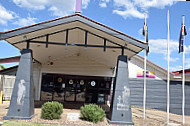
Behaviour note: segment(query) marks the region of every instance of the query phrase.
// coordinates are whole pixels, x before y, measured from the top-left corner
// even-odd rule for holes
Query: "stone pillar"
[[[113,91],[111,105],[110,109],[109,120],[108,120],[110,124],[117,124],[130,125],[134,125],[134,123],[132,121],[131,105],[130,100],[130,89],[129,85],[128,68],[128,61],[127,56],[120,55],[119,57],[118,55],[118,59],[117,66],[116,75],[113,87]]]
[[[7,116],[4,116],[3,119],[31,119],[34,114],[34,101],[33,88],[32,65],[33,64],[32,59],[32,50],[28,49],[23,49],[21,52],[21,56],[19,66],[17,72],[13,90],[11,99]]]

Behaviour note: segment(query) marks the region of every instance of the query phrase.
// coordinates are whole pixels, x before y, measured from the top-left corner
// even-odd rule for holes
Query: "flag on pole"
[[[179,53],[182,52],[183,52],[183,73],[182,88],[183,95],[182,99],[183,97],[182,102],[182,112],[183,124],[185,124],[185,51],[184,47],[185,43],[185,35],[187,35],[187,33],[185,27],[185,22],[184,24],[185,20],[185,16],[183,14],[182,17],[183,21],[182,21],[180,34],[179,41]]]
[[[146,25],[144,21],[143,33],[141,33],[145,36],[146,40],[145,40],[148,44],[148,30],[147,23]]]
[[[179,40],[179,53],[183,52],[184,50],[184,46],[183,48],[184,43],[183,45],[184,41],[184,36],[187,35],[186,29],[184,24],[182,22],[181,27],[181,28]]]
[[[146,22],[147,21],[144,21],[144,25],[142,33],[144,37],[145,35],[145,42],[149,43],[148,42],[148,28]],[[149,47],[148,45],[147,56],[149,52]]]
[[[184,23],[184,19],[184,15],[182,15],[182,19],[183,19],[182,21],[180,34],[179,43],[179,53],[182,52],[183,54],[183,67],[182,65],[183,71],[182,86],[182,93],[183,91],[182,96],[182,113],[183,125],[185,122],[185,69],[184,71],[185,63],[185,51],[184,47],[185,43],[184,45],[185,38],[185,34],[186,36],[187,34]]]
[[[145,120],[146,114],[146,62],[147,58],[148,50],[145,50],[144,61],[144,89],[143,104],[143,116]],[[146,21],[146,12],[145,14],[145,18],[144,23],[143,34],[145,37],[145,42],[149,43],[148,42],[148,37],[147,39],[148,35]]]

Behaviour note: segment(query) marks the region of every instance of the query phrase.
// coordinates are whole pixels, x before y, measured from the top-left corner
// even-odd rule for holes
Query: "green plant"
[[[0,65],[0,66],[2,70],[6,68],[2,65]]]
[[[81,116],[82,114],[83,119],[96,123],[99,121],[102,121],[105,117],[106,115],[104,110],[97,105],[93,104],[88,104],[90,105],[85,105],[80,108]]]
[[[41,112],[41,118],[51,120],[55,119],[59,119],[61,114],[62,114],[63,110],[63,105],[61,103],[57,102],[53,102],[55,101],[51,102],[47,102],[42,105]]]

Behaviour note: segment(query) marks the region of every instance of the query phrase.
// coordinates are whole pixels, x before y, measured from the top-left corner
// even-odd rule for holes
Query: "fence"
[[[3,100],[10,100],[11,98],[12,92],[14,85],[15,80],[15,76],[5,75],[0,75],[0,91],[3,90]]]

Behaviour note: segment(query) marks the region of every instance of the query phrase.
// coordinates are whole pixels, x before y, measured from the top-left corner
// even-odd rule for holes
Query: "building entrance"
[[[112,78],[108,77],[81,76],[71,75],[50,74],[49,74],[43,73],[42,77],[41,96],[41,100],[44,101],[50,101],[69,102],[79,102],[92,103],[105,104],[105,102],[108,98],[108,95],[110,95],[110,91],[111,83]]]
[[[86,98],[85,97],[86,84],[83,79],[79,79],[69,78],[71,79],[67,79],[66,86],[65,101],[74,101],[81,102],[85,102]]]

